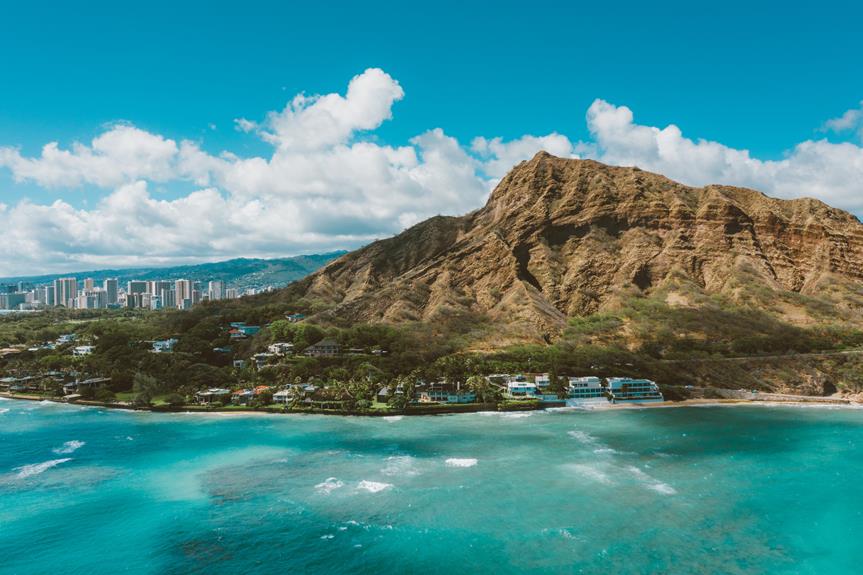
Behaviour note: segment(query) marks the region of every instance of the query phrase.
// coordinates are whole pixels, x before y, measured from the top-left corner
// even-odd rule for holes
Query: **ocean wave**
[[[357,489],[367,491],[373,493],[377,493],[393,487],[393,484],[372,481],[362,480],[357,484]]]
[[[36,464],[27,465],[15,468],[13,470],[18,472],[17,477],[18,479],[22,479],[41,474],[49,469],[66,462],[70,461],[73,458],[62,458],[60,459],[51,460]]]
[[[609,485],[613,483],[611,477],[602,469],[598,465],[590,464],[570,464],[565,466],[585,478],[593,480],[599,483]]]
[[[531,417],[533,414],[533,412],[504,412],[506,413],[501,413],[501,417],[509,419],[517,419]]]
[[[631,473],[637,478],[642,481],[646,488],[665,495],[673,495],[678,492],[671,486],[654,478],[636,466],[628,466],[627,469]]]
[[[674,488],[667,484],[662,482],[658,482],[652,484],[647,487],[662,494],[669,495],[674,495],[678,492]]]
[[[568,431],[568,435],[573,438],[584,444],[593,445],[598,443],[598,439],[594,436],[586,432],[579,430]]]
[[[445,464],[449,467],[466,468],[475,466],[479,461],[475,458],[449,458],[445,460]]]
[[[402,415],[396,415],[394,416],[386,416],[382,417],[382,419],[388,422],[395,422],[400,421],[405,417]]]
[[[8,408],[0,408],[0,414],[4,414],[10,411],[10,409]]]
[[[331,492],[344,486],[343,482],[334,477],[330,477],[323,482],[315,485],[315,489],[320,493],[327,495],[331,493]]]
[[[410,456],[392,456],[387,458],[385,467],[380,471],[387,476],[414,476],[419,475],[420,471],[415,468],[415,459]]]
[[[73,453],[77,450],[85,445],[85,441],[73,440],[64,443],[61,447],[55,448],[52,451],[56,454],[69,454]]]

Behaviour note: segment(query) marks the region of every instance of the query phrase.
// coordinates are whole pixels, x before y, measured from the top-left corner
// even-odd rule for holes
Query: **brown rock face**
[[[828,283],[863,287],[863,225],[854,216],[811,199],[778,200],[752,190],[724,186],[688,187],[640,169],[611,167],[593,161],[559,159],[543,152],[515,167],[498,185],[484,208],[462,217],[435,217],[392,237],[346,255],[295,286],[302,294],[334,305],[327,314],[355,321],[430,321],[450,310],[483,313],[499,325],[520,325],[537,338],[559,332],[568,316],[589,314],[612,305],[620,290],[639,290],[648,294],[673,281],[687,281],[705,294],[732,292],[732,281],[744,269],[749,279],[770,290],[816,294]]]

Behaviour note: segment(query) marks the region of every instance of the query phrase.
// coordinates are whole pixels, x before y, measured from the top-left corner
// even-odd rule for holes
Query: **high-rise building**
[[[103,289],[106,294],[107,305],[112,305],[118,303],[118,280],[115,278],[108,278],[103,281]]]
[[[75,299],[78,297],[77,282],[76,278],[59,278],[54,281],[55,305],[70,308],[70,309],[75,307]]]
[[[225,298],[225,291],[226,289],[224,281],[210,281],[208,285],[207,295],[208,295],[210,301],[221,300]]]
[[[226,294],[226,299],[236,299],[239,297],[239,293],[237,289],[235,288],[228,288],[226,291],[225,296]]]
[[[175,281],[175,297],[176,307],[183,309],[188,309],[192,306],[194,286],[191,280],[180,279]]]
[[[55,295],[55,291],[54,287],[49,285],[50,286],[44,286],[38,289],[39,294],[38,298],[41,303],[46,306],[52,306],[56,305]]]
[[[160,295],[163,290],[173,288],[172,282],[168,281],[158,280],[148,281],[148,293],[155,295]]]
[[[147,293],[148,289],[148,282],[139,280],[132,280],[127,283],[127,294],[140,294]]]
[[[176,298],[176,293],[174,289],[163,289],[160,294],[160,302],[163,308],[168,308],[177,307]]]
[[[4,293],[0,294],[0,309],[11,310],[16,310],[21,308],[22,304],[26,304],[26,298],[24,293],[19,293]]]
[[[94,290],[95,286],[95,280],[92,278],[85,278],[83,281],[83,291],[86,292],[91,292]]]

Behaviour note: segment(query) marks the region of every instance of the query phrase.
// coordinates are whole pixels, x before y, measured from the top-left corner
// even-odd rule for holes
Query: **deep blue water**
[[[468,415],[384,419],[313,416],[157,415],[28,402],[0,401],[0,574],[189,573],[606,573],[841,574],[863,572],[863,410],[819,408],[721,407]]]

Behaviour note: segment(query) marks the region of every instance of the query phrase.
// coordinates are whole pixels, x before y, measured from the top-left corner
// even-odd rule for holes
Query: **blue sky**
[[[249,1],[241,3],[209,2],[85,3],[9,3],[0,23],[0,148],[8,151],[0,165],[0,223],[19,230],[0,252],[0,275],[72,269],[82,266],[203,261],[241,255],[271,256],[361,245],[435,213],[456,213],[479,206],[504,167],[539,149],[653,169],[694,185],[712,182],[749,185],[782,197],[813,195],[860,214],[863,207],[860,188],[863,81],[860,35],[863,8],[852,2],[823,2],[806,7],[754,2],[691,3],[461,2],[298,3]],[[79,172],[106,167],[79,167],[73,176],[56,173],[69,168],[43,162],[26,170],[12,160],[40,158],[42,146],[55,141],[62,150],[90,142],[120,124],[175,143],[192,141],[201,153],[274,163],[279,153],[291,156],[276,176],[299,183],[289,189],[272,184],[273,174],[248,176],[250,166],[155,174],[143,168],[109,178]],[[402,93],[387,92],[385,111],[349,120],[346,130],[315,149],[284,148],[266,114],[281,111],[295,95],[345,94],[349,81],[369,69],[380,69]],[[357,176],[357,189],[342,193],[339,183],[311,175],[308,164],[320,166],[323,153],[331,171],[376,161],[331,156],[335,148],[371,142],[381,155],[411,147],[418,159],[389,160],[387,177]],[[655,150],[630,146],[671,125],[680,132],[663,132],[688,154],[678,164]],[[285,198],[299,222],[282,230],[250,227],[248,218],[264,221],[260,209],[275,211]],[[217,226],[197,225],[184,237],[181,202],[205,188],[213,195],[192,203]],[[247,209],[246,222],[201,208],[219,196],[233,215]],[[501,147],[472,145],[476,137],[501,138]],[[743,166],[742,151],[765,164],[754,171]],[[438,128],[442,136],[417,144],[411,139]],[[39,238],[71,228],[67,242]],[[118,242],[109,235],[122,228],[137,236]],[[558,134],[569,143],[523,139]],[[453,141],[462,155],[440,149]],[[187,247],[150,239],[154,233]],[[240,117],[256,124],[237,130]],[[128,207],[153,202],[145,212]],[[702,139],[722,147],[699,146]]]

